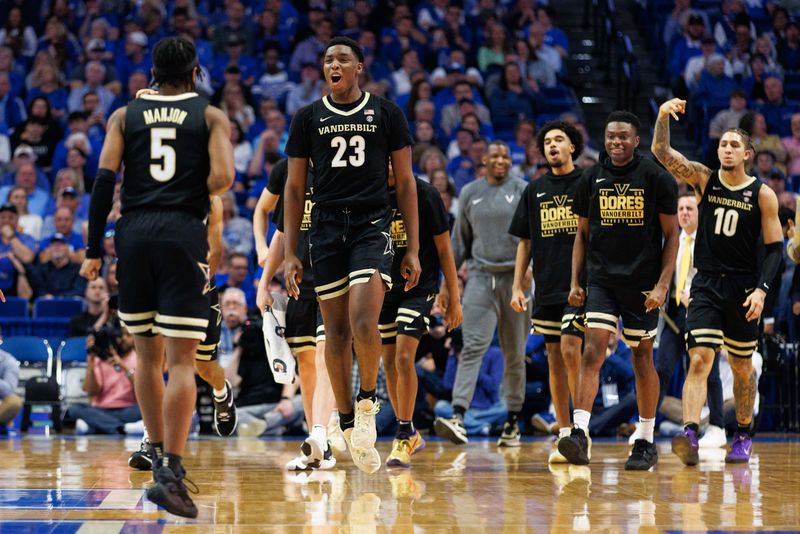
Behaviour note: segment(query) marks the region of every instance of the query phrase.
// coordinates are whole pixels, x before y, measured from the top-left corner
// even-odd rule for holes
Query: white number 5
[[[163,144],[163,140],[172,140],[176,139],[176,128],[153,128],[151,131],[151,152],[150,156],[151,160],[162,160],[161,164],[155,163],[150,164],[150,173],[153,178],[160,182],[166,182],[173,178],[176,171],[176,153],[174,148],[169,145]]]

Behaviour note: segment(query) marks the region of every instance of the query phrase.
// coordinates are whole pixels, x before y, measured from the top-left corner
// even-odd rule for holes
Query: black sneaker
[[[468,442],[468,438],[464,427],[463,420],[460,416],[455,415],[448,419],[441,417],[437,417],[434,422],[434,428],[437,436],[446,437],[456,444],[464,444]]]
[[[519,426],[515,423],[513,424],[506,422],[503,427],[502,433],[498,440],[497,445],[499,447],[521,447],[521,436]]]
[[[232,436],[237,426],[238,418],[233,398],[233,394],[231,385],[228,380],[224,380],[227,394],[225,400],[219,402],[214,397],[214,422],[213,424],[215,432],[222,437]]]
[[[658,454],[655,444],[643,439],[637,439],[634,444],[631,454],[625,464],[625,470],[632,470],[647,471],[657,463],[658,459]]]
[[[198,509],[189,496],[184,481],[192,483],[185,478],[185,471],[181,468],[181,474],[177,476],[170,467],[161,466],[153,473],[155,484],[146,490],[147,499],[160,506],[170,513],[183,517],[196,518],[198,514]],[[192,493],[197,493],[196,486]]]
[[[589,465],[588,446],[588,441],[586,435],[582,429],[576,427],[572,429],[570,436],[562,438],[558,441],[558,451],[566,458],[568,462],[574,465]]]
[[[140,450],[133,452],[129,458],[128,463],[129,467],[139,470],[144,471],[152,470],[153,466],[153,454],[149,439],[145,436],[140,445]]]

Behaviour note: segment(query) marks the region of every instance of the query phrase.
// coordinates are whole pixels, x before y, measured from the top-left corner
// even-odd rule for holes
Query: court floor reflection
[[[660,462],[652,472],[626,472],[623,468],[628,446],[620,442],[595,442],[591,466],[546,465],[550,441],[527,441],[518,449],[497,449],[492,442],[475,442],[461,448],[435,440],[413,460],[412,470],[384,469],[370,476],[358,470],[344,457],[335,470],[288,474],[280,468],[296,453],[297,442],[247,439],[191,441],[186,456],[189,476],[201,489],[195,499],[201,512],[197,520],[185,520],[163,513],[142,496],[151,476],[127,469],[126,458],[139,443],[111,438],[33,438],[0,440],[0,531],[18,523],[30,531],[74,532],[85,522],[111,532],[170,531],[207,532],[212,525],[236,528],[255,527],[290,532],[373,532],[450,531],[545,532],[637,532],[778,529],[800,529],[800,441],[796,439],[757,441],[750,465],[726,466],[723,449],[703,453],[698,468],[686,468],[669,451],[669,442],[659,442]],[[379,450],[384,457],[389,451],[390,442],[379,442]],[[62,531],[53,526],[76,526]]]

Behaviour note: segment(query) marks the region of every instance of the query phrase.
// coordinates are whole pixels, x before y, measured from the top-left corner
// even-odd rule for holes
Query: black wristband
[[[780,265],[783,260],[783,251],[782,242],[776,242],[765,245],[766,253],[762,266],[760,278],[757,287],[768,293],[771,286],[778,272]]]
[[[86,253],[86,259],[97,259],[102,258],[103,254],[102,242],[108,216],[112,206],[114,190],[116,179],[116,173],[108,169],[99,169],[95,180],[91,196],[88,221],[88,229]]]
[[[291,397],[285,396],[281,396],[281,400],[286,400],[290,401],[292,400]]]

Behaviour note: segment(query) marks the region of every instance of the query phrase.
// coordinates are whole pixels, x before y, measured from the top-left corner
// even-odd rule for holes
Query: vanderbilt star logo
[[[205,279],[205,283],[203,291],[203,295],[208,294],[211,290],[211,286],[210,281],[211,277],[209,265],[206,263],[197,262],[197,264],[203,274]]]
[[[222,320],[220,304],[218,303],[213,305],[212,304],[211,308],[215,313],[216,311],[216,326],[220,325]]]

